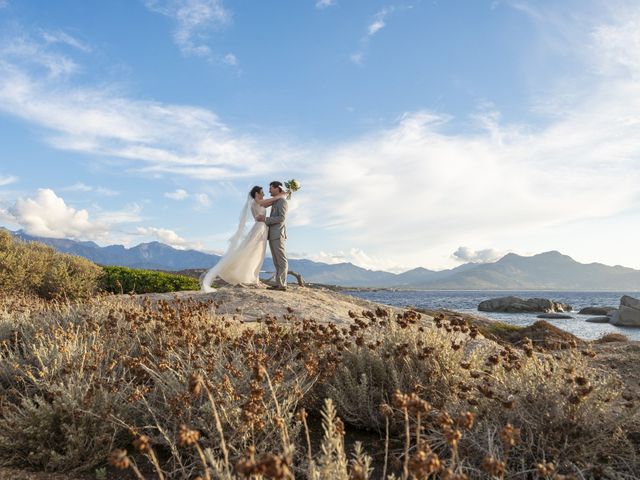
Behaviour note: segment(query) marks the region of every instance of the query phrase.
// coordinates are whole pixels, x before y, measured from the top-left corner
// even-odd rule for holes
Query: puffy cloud
[[[103,223],[90,221],[88,211],[84,209],[77,210],[67,205],[63,199],[59,197],[51,189],[38,189],[35,198],[19,198],[9,212],[13,218],[13,222],[22,226],[26,232],[32,235],[55,238],[87,238],[94,239],[105,235],[109,227]]]
[[[452,255],[452,257],[459,261],[477,263],[490,263],[499,260],[505,254],[492,249],[486,249],[474,251],[468,247],[460,246]]]
[[[173,192],[168,192],[164,193],[164,197],[179,201],[186,199],[189,195],[186,190],[182,189],[178,189]]]
[[[192,248],[192,244],[180,236],[172,230],[163,228],[147,227],[138,227],[136,230],[139,235],[149,236],[155,238],[161,242],[178,249],[183,249]]]

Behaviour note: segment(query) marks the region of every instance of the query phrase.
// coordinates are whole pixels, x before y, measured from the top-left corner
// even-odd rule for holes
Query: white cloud
[[[458,261],[464,262],[483,263],[489,263],[497,261],[505,255],[503,252],[500,252],[493,249],[473,250],[468,247],[460,246],[451,256]]]
[[[142,207],[136,203],[132,203],[125,206],[123,209],[114,211],[100,211],[96,216],[97,220],[110,226],[129,223],[136,223],[145,219],[141,215]]]
[[[164,193],[164,197],[179,201],[186,199],[189,195],[187,191],[183,189],[178,189],[173,192],[168,192]]]
[[[225,64],[232,66],[238,66],[238,61],[236,57],[233,53],[228,53],[224,56],[223,60]]]
[[[99,206],[92,206],[95,211],[91,216],[87,209],[76,209],[68,204],[50,188],[38,189],[34,197],[22,197],[17,199],[13,205],[7,209],[0,208],[0,220],[6,223],[17,226],[25,230],[28,234],[52,238],[65,238],[99,240],[107,241],[113,237],[113,233],[121,224],[136,223],[143,220],[140,214],[142,208],[136,204],[127,205],[122,210],[104,211]]]
[[[172,230],[163,228],[147,227],[138,227],[136,230],[138,234],[155,238],[161,242],[178,249],[182,249],[193,248],[192,244],[180,236]]]
[[[211,205],[211,201],[209,197],[206,193],[195,194],[196,201],[199,206],[205,208],[209,207]]]
[[[109,227],[103,223],[90,221],[88,211],[84,209],[77,210],[67,204],[50,189],[38,189],[35,198],[19,198],[9,211],[14,223],[18,224],[23,227],[26,232],[32,235],[56,238],[87,238],[94,239],[105,235]]]
[[[75,38],[68,34],[62,31],[50,32],[43,31],[42,35],[45,41],[49,44],[54,44],[58,43],[63,44],[70,46],[87,53],[92,51],[92,48],[88,45]]]
[[[394,12],[397,8],[394,6],[390,6],[382,9],[375,14],[370,24],[368,25],[366,34],[360,41],[361,48],[351,55],[350,58],[351,62],[359,66],[363,65],[365,53],[368,50],[370,39],[386,26],[386,20],[387,16]],[[402,7],[402,9],[410,9],[411,5],[406,7]]]
[[[411,268],[404,265],[400,265],[392,259],[381,257],[373,256],[358,248],[352,248],[348,251],[327,252],[321,251],[317,254],[290,255],[293,258],[303,258],[318,262],[329,264],[350,263],[359,267],[371,270],[379,270],[397,273],[403,272]]]
[[[14,183],[18,181],[18,177],[17,177],[13,175],[4,175],[0,174],[0,186],[5,186]]]
[[[78,182],[74,184],[66,187],[61,188],[62,191],[81,192],[93,192],[105,196],[116,196],[120,194],[118,191],[103,187],[98,186],[94,186],[88,185],[82,182]]]
[[[173,38],[183,54],[189,56],[211,57],[212,53],[211,49],[206,43],[210,32],[229,23],[232,15],[224,6],[222,0],[144,0],[145,5],[151,10],[171,18],[175,21],[176,26],[173,32]]]
[[[319,9],[323,9],[337,4],[337,0],[317,0],[315,6]]]
[[[624,211],[640,197],[640,138],[637,134],[640,116],[640,84],[624,82],[605,83],[569,113],[537,131],[501,123],[499,115],[489,112],[476,117],[478,131],[470,134],[445,132],[447,117],[428,112],[407,113],[393,128],[371,133],[358,140],[330,149],[319,163],[304,192],[311,198],[323,198],[323,214],[312,223],[322,221],[327,228],[338,229],[348,242],[364,245],[375,255],[395,255],[399,262],[410,263],[409,258],[430,257],[452,251],[452,242],[491,243],[501,235],[518,233],[523,242],[530,233],[576,221],[608,217]]]
[[[374,17],[373,22],[368,26],[367,33],[369,37],[374,35],[386,26],[385,19],[388,15],[394,11],[394,7],[389,7],[383,9],[376,13]]]
[[[363,59],[364,55],[363,52],[356,52],[350,56],[350,60],[355,64],[361,66],[363,63]]]
[[[10,80],[28,80],[24,74],[24,70],[29,70],[49,82],[56,81],[62,81],[80,70],[77,63],[69,57],[54,52],[49,49],[49,44],[45,43],[34,42],[27,37],[16,35],[12,35],[0,45],[0,73],[5,77],[0,84],[0,88],[3,93],[15,95],[23,94],[27,86],[23,84],[16,84]],[[46,76],[42,75],[43,71]]]
[[[235,133],[208,109],[129,98],[113,86],[94,88],[73,87],[66,79],[75,69],[75,63],[67,57],[24,39],[18,39],[0,47],[0,110],[31,122],[50,132],[46,140],[54,147],[64,150],[121,159],[134,166],[140,172],[155,174],[171,173],[216,180],[231,179],[249,175],[256,176],[273,171],[273,165],[266,161],[265,156],[279,156],[278,164],[284,165],[293,153],[284,145]]]

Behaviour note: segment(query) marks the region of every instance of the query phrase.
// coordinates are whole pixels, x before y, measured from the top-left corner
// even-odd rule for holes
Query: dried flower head
[[[109,464],[118,469],[125,469],[129,468],[130,464],[130,460],[128,456],[127,451],[123,449],[116,449],[111,452],[108,459]]]
[[[199,373],[195,372],[190,375],[189,380],[189,390],[194,397],[199,397],[202,391],[202,386],[204,382],[204,377]]]
[[[139,435],[132,443],[135,450],[141,453],[148,453],[151,448],[151,442],[149,437],[145,435]]]
[[[186,425],[182,424],[180,427],[178,434],[178,441],[179,445],[184,446],[191,446],[197,443],[201,434],[198,431],[189,429]]]
[[[505,462],[499,460],[492,456],[488,456],[483,459],[482,466],[483,470],[488,474],[493,477],[503,477],[505,470]]]
[[[515,446],[519,442],[520,438],[520,429],[516,429],[509,423],[507,423],[500,433],[501,441],[502,439],[503,444],[509,448]]]

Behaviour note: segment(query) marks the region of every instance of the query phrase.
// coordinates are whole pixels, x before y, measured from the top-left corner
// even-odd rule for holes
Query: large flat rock
[[[195,291],[155,294],[144,294],[136,297],[146,297],[152,300],[166,300],[179,299],[204,302],[212,300],[221,304],[217,310],[219,314],[237,318],[250,323],[266,316],[275,316],[281,321],[285,315],[294,315],[299,318],[308,318],[324,323],[334,323],[338,325],[346,325],[352,322],[348,312],[353,311],[359,313],[365,310],[375,311],[379,304],[323,289],[294,286],[289,286],[286,292],[268,290],[260,288],[238,287],[223,287],[211,293],[206,293]],[[401,312],[398,308],[387,306],[383,307],[394,313]]]

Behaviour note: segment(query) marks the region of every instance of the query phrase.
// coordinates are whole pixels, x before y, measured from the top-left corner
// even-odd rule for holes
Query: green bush
[[[59,253],[52,248],[37,242],[26,242],[15,240],[7,230],[0,230],[0,290],[7,293],[18,293],[35,294],[48,299],[57,297],[78,298],[85,297],[95,292],[99,278],[102,272],[99,266],[86,259],[71,255]]]
[[[159,293],[172,292],[186,290],[199,290],[200,286],[197,279],[179,275],[149,270],[133,269],[125,267],[113,266],[104,266],[100,284],[102,290],[113,293]]]

